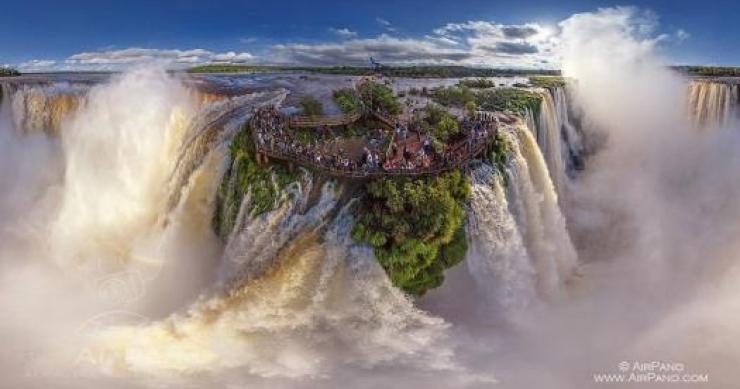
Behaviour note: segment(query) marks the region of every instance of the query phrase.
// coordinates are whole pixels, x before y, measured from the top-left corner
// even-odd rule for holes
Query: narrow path
[[[425,167],[417,166],[410,168],[388,169],[382,162],[371,168],[366,164],[329,162],[329,158],[321,158],[304,146],[297,144],[288,134],[290,124],[295,123],[295,119],[287,118],[273,110],[255,112],[250,123],[253,141],[258,155],[258,161],[265,161],[272,159],[293,163],[331,176],[358,179],[366,179],[393,176],[404,176],[409,177],[435,175],[460,168],[486,151],[496,137],[497,123],[490,115],[482,114],[472,124],[472,128],[462,128],[467,136],[453,144],[446,145],[443,153],[433,153],[431,165]],[[323,125],[337,121],[346,122],[347,118],[314,118],[310,121]],[[381,120],[391,128],[395,125],[391,118],[378,114],[373,114],[376,119]],[[272,134],[279,140],[268,142],[260,138],[257,134]]]

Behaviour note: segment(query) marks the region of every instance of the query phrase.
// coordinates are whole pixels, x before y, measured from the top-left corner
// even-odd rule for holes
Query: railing
[[[398,176],[415,177],[429,175],[434,175],[459,168],[486,150],[495,137],[497,130],[496,126],[488,130],[488,137],[475,140],[468,138],[460,141],[449,147],[447,152],[433,165],[427,168],[401,169],[388,169],[381,167],[370,169],[366,167],[351,167],[343,168],[319,163],[308,154],[291,151],[287,152],[273,148],[263,147],[256,137],[256,127],[252,124],[252,138],[258,153],[270,158],[281,160],[298,164],[307,168],[323,172],[331,176],[351,178],[373,178],[391,176]],[[347,115],[343,118],[348,118],[355,115]]]
[[[315,170],[320,171],[332,176],[351,178],[372,178],[388,176],[405,176],[410,177],[441,174],[440,173],[460,168],[466,163],[486,150],[493,140],[493,136],[490,136],[485,139],[477,141],[463,154],[450,154],[456,157],[448,157],[434,165],[427,168],[403,169],[388,169],[380,167],[374,169],[370,169],[362,167],[354,168],[349,167],[345,168],[333,167],[318,163],[312,158],[305,154],[290,152],[285,152],[268,148],[257,146],[257,151],[270,158],[291,162]]]
[[[305,128],[325,126],[339,126],[351,124],[359,120],[361,116],[360,112],[348,115],[328,116],[293,116],[288,118],[288,126],[292,128]]]

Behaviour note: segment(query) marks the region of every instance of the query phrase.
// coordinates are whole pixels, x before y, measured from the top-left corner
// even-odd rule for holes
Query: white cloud
[[[538,67],[552,67],[557,64],[556,51],[558,40],[558,29],[537,24],[507,25],[484,21],[470,21],[463,23],[451,23],[434,30],[429,34],[419,38],[401,38],[382,34],[373,38],[351,39],[338,43],[296,44],[285,44],[277,45],[272,48],[273,59],[279,62],[319,65],[361,65],[367,63],[367,57],[372,56],[383,63],[403,65],[419,63],[428,64],[483,66]],[[391,23],[384,19],[378,18],[378,23],[389,27]]]
[[[370,55],[383,62],[397,64],[428,63],[438,63],[455,64],[468,58],[471,54],[466,50],[444,47],[435,42],[429,40],[408,38],[404,39],[383,34],[375,38],[354,39],[339,43],[301,44],[284,44],[274,46],[272,50],[275,61],[285,63],[296,63],[316,65],[334,65],[338,64],[361,65],[366,64]]]
[[[685,40],[689,38],[690,36],[690,34],[684,30],[682,29],[680,29],[676,31],[676,39],[680,42]]]
[[[47,71],[52,70],[55,65],[58,64],[56,60],[37,59],[33,59],[19,64],[18,66],[19,70],[27,72],[42,71]]]
[[[135,63],[151,61],[163,62],[175,68],[210,62],[229,63],[247,63],[251,62],[310,65],[366,65],[370,56],[385,64],[396,65],[426,64],[492,67],[541,68],[556,68],[560,66],[560,42],[561,27],[557,25],[549,26],[536,23],[512,24],[503,24],[490,21],[473,20],[457,23],[449,23],[418,37],[403,37],[386,32],[373,37],[359,38],[357,33],[345,27],[328,29],[343,40],[337,42],[299,43],[283,43],[264,48],[259,58],[250,53],[233,51],[219,52],[204,49],[172,50],[136,48],[129,48],[120,50],[110,49],[75,54],[60,62],[45,60],[28,61],[20,66],[42,70],[43,67],[61,70],[116,70]],[[646,41],[655,46],[665,41],[681,41],[690,37],[687,32],[680,29],[671,34],[657,34],[657,16],[648,12],[638,12],[634,9],[620,8],[631,12],[616,12],[613,18],[622,26],[634,33],[647,36]],[[375,19],[386,31],[395,31],[391,22],[382,18]],[[253,43],[255,38],[241,38],[240,43]]]
[[[350,29],[344,28],[339,28],[341,29],[334,28],[330,28],[329,30],[340,37],[346,39],[355,37],[358,35],[357,32],[349,30]]]
[[[397,29],[393,26],[391,22],[386,19],[378,17],[377,16],[376,21],[376,22],[380,24],[386,31],[391,32],[397,32]]]
[[[251,62],[256,59],[252,54],[245,52],[238,53],[233,51],[219,53],[203,49],[193,49],[185,50],[173,49],[169,50],[161,49],[127,48],[128,49],[85,52],[70,56],[64,61],[67,66],[83,68],[107,70],[115,70],[133,64],[145,62],[162,62],[174,67],[183,67],[196,64],[213,62],[226,63],[242,63]]]

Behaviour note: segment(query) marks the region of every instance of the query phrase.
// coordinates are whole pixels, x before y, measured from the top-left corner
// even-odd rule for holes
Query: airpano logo
[[[622,384],[627,385],[657,383],[658,384],[673,384],[684,383],[689,384],[693,383],[700,384],[705,384],[709,382],[709,375],[705,373],[687,371],[685,363],[674,361],[662,361],[658,360],[648,361],[629,361],[625,360],[618,363],[616,372],[601,372],[593,374],[593,379],[595,383],[602,384]]]

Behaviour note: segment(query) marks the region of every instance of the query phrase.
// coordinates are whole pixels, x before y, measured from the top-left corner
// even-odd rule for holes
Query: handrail
[[[461,155],[453,160],[447,160],[436,164],[429,168],[407,169],[387,169],[383,168],[369,169],[364,168],[352,169],[333,168],[325,165],[315,163],[311,158],[306,158],[306,154],[292,153],[287,153],[258,146],[257,151],[271,158],[296,163],[305,167],[320,171],[332,176],[336,176],[352,178],[368,178],[388,176],[417,176],[434,175],[459,168],[485,150],[491,143],[493,137],[489,137],[483,142],[477,142],[469,152]]]
[[[271,158],[299,164],[308,168],[320,171],[332,176],[352,178],[371,178],[389,176],[403,176],[412,177],[438,174],[459,168],[485,150],[492,142],[498,130],[495,126],[484,140],[474,140],[467,138],[458,142],[451,147],[441,161],[437,161],[434,165],[427,168],[405,169],[388,169],[381,167],[370,169],[363,167],[346,169],[333,167],[318,163],[306,154],[292,151],[288,152],[262,146],[257,139],[253,122],[251,134],[257,152]],[[454,153],[464,147],[468,148],[462,154]]]
[[[288,126],[295,128],[309,127],[330,126],[339,126],[353,123],[360,119],[361,115],[359,112],[347,115],[327,116],[293,116],[288,118]]]

